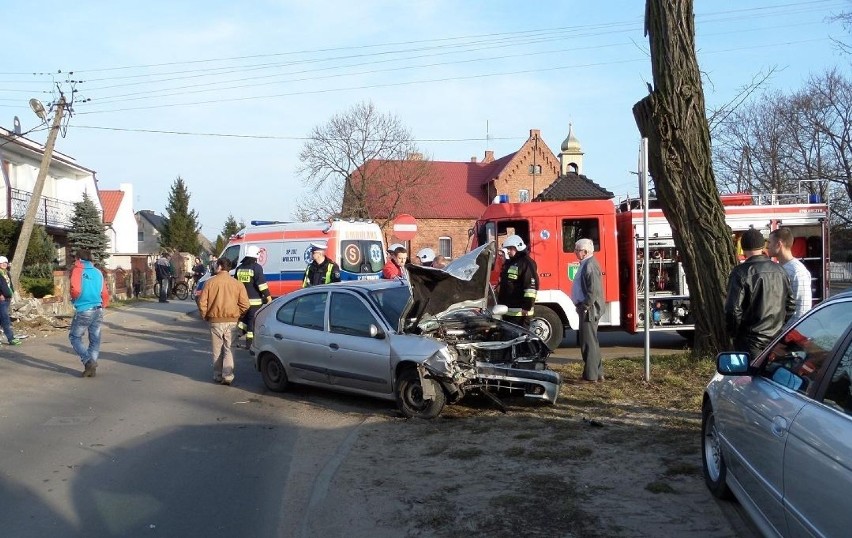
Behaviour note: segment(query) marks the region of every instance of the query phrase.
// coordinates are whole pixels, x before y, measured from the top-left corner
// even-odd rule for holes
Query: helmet
[[[426,247],[428,248],[424,248],[417,252],[417,257],[424,263],[430,263],[434,261],[435,257],[435,253],[433,249]]]
[[[247,257],[257,258],[259,256],[260,250],[258,246],[254,245],[250,245],[246,248],[245,255]]]
[[[328,246],[327,241],[318,241],[314,242],[310,242],[310,248],[311,252],[318,251],[323,251],[327,250]]]
[[[505,240],[503,244],[503,248],[507,248],[512,247],[516,248],[518,251],[522,251],[526,249],[526,246],[522,239],[517,235],[509,235]]]
[[[389,253],[393,253],[399,248],[404,248],[404,245],[403,245],[399,243],[395,243],[390,245],[387,249]]]

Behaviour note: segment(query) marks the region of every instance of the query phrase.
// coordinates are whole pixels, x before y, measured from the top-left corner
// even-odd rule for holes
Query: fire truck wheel
[[[550,349],[554,350],[559,348],[564,336],[564,326],[562,321],[558,315],[550,308],[545,306],[536,305],[534,311],[534,315],[530,322],[530,330],[543,340]]]

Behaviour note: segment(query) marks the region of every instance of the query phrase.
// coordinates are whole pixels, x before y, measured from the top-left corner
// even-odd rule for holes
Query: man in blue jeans
[[[5,335],[10,345],[21,345],[21,340],[15,337],[11,324],[11,319],[9,315],[9,309],[14,293],[11,277],[8,271],[9,263],[8,259],[4,256],[0,256],[0,324]]]
[[[95,377],[100,344],[100,333],[104,309],[109,305],[109,297],[104,277],[100,270],[94,266],[91,260],[91,252],[87,249],[79,249],[76,254],[77,259],[71,271],[70,293],[75,312],[70,331],[69,339],[74,350],[80,357],[84,367],[82,377]],[[88,348],[83,344],[83,335],[88,331],[89,341]]]

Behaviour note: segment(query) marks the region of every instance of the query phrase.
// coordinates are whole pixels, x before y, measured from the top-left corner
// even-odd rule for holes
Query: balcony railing
[[[74,215],[74,204],[54,198],[42,196],[37,213],[36,223],[46,226],[65,228],[70,228],[73,215]],[[31,192],[13,188],[10,190],[11,200],[11,207],[10,218],[18,220],[23,220],[32,196]]]

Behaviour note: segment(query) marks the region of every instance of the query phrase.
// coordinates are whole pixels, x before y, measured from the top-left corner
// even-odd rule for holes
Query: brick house
[[[583,154],[580,144],[570,127],[558,158],[543,140],[538,129],[531,129],[528,138],[516,152],[495,159],[492,151],[486,151],[482,162],[473,156],[469,162],[425,161],[431,171],[428,179],[415,193],[395,200],[393,206],[387,203],[387,188],[366,199],[367,213],[375,220],[382,222],[391,221],[396,215],[409,214],[417,218],[418,230],[414,239],[407,243],[410,252],[415,253],[426,246],[451,259],[464,253],[468,247],[469,231],[488,205],[502,200],[510,202],[527,202],[541,200],[543,196],[567,196],[571,200],[573,191],[580,187],[577,198],[610,199],[613,195],[581,174]],[[389,222],[384,226],[386,243],[406,243],[393,235],[392,227]],[[372,177],[379,191],[384,181]],[[392,185],[402,180],[397,177],[388,178]],[[363,166],[368,167],[376,165],[371,161]],[[345,196],[343,208],[348,207]]]

